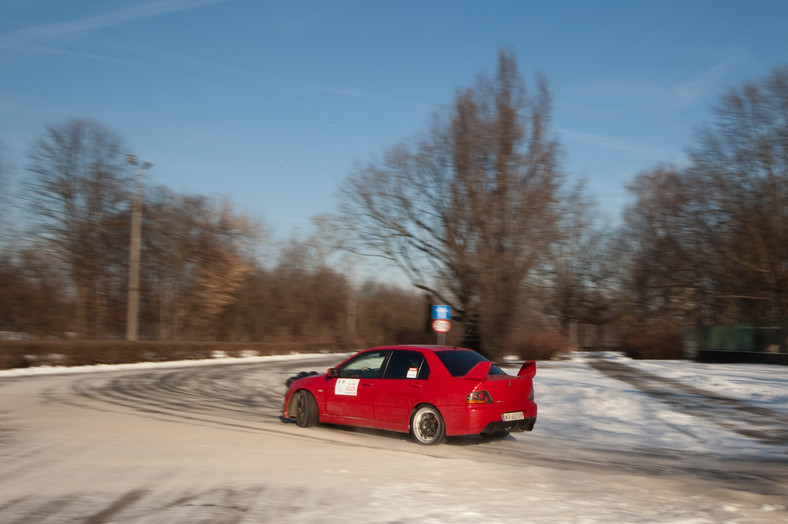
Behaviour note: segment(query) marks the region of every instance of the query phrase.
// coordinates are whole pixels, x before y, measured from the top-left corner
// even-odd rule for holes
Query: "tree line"
[[[292,240],[271,257],[260,257],[260,247],[266,243],[266,228],[235,210],[229,201],[198,195],[179,194],[166,187],[143,187],[140,284],[140,338],[144,340],[212,340],[270,342],[322,342],[333,348],[376,343],[422,329],[423,299],[407,290],[373,282],[354,284],[345,274],[330,267],[331,245],[319,250],[314,239]],[[28,212],[24,240],[6,241],[0,253],[0,329],[10,335],[42,338],[120,339],[124,337],[129,289],[130,235],[135,169],[126,158],[127,149],[118,134],[99,122],[86,119],[72,119],[48,127],[31,149],[26,182],[19,200]],[[395,321],[382,322],[364,315],[370,309]],[[347,306],[351,303],[357,312],[349,320]]]
[[[520,73],[513,53],[503,50],[492,74],[480,74],[473,85],[458,89],[451,104],[436,111],[428,127],[414,139],[390,146],[380,156],[354,166],[338,189],[341,205],[331,216],[315,217],[310,236],[290,240],[262,256],[260,247],[268,243],[265,227],[237,211],[230,202],[144,185],[141,247],[140,338],[151,340],[316,341],[348,346],[430,341],[428,305],[451,304],[455,326],[451,340],[499,356],[515,351],[538,332],[569,338],[573,325],[615,326],[619,333],[682,333],[689,328],[735,322],[757,323],[787,317],[788,287],[788,68],[779,68],[764,79],[730,89],[712,110],[712,120],[697,132],[686,166],[659,165],[637,175],[628,188],[634,198],[617,227],[608,226],[582,184],[571,185],[561,165],[561,147],[550,127],[552,102],[545,77],[537,76],[531,85]],[[92,119],[72,119],[48,127],[32,146],[21,204],[30,214],[27,241],[5,242],[0,253],[0,330],[42,337],[121,338],[126,322],[134,168],[126,161],[127,148],[117,134]],[[343,256],[379,257],[400,270],[412,286],[406,289],[373,279],[358,283]],[[8,170],[0,157],[0,184]]]
[[[637,198],[636,203],[626,210],[623,237],[628,264],[628,283],[635,292],[633,310],[639,320],[647,316],[671,316],[701,325],[739,322],[756,323],[771,319],[785,319],[788,313],[788,68],[782,67],[758,83],[750,82],[728,91],[713,109],[711,122],[701,127],[689,149],[690,163],[684,167],[660,166],[639,175],[629,188]]]

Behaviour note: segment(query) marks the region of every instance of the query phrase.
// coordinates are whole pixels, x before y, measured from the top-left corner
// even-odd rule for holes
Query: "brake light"
[[[485,390],[479,390],[473,392],[468,395],[466,399],[466,403],[471,404],[485,404],[494,403],[489,392]]]

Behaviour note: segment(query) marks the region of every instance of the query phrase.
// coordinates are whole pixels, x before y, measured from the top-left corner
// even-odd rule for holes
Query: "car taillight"
[[[478,390],[480,391],[475,391],[469,394],[466,399],[466,403],[471,404],[484,404],[493,403],[491,396],[488,391],[484,390]]]

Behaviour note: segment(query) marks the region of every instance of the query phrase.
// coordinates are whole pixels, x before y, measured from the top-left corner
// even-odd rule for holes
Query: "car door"
[[[347,423],[352,423],[356,420],[373,420],[373,408],[376,392],[376,386],[380,379],[386,361],[390,351],[386,350],[376,350],[361,353],[337,368],[337,376],[326,390],[326,410],[329,415],[345,418]]]
[[[429,367],[422,353],[414,350],[393,350],[386,367],[383,377],[376,382],[374,404],[374,418],[383,426],[392,429],[406,429],[409,422],[410,412],[421,396],[423,387],[429,378]]]

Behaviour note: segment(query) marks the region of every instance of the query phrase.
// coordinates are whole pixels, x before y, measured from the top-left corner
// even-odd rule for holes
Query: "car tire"
[[[435,407],[428,405],[424,405],[417,408],[412,417],[411,422],[411,434],[416,441],[420,444],[427,445],[434,445],[445,441],[445,423],[440,413]]]
[[[295,394],[291,403],[292,410],[296,423],[300,427],[310,427],[315,426],[318,422],[318,409],[317,404],[312,394],[305,390],[300,390]]]

